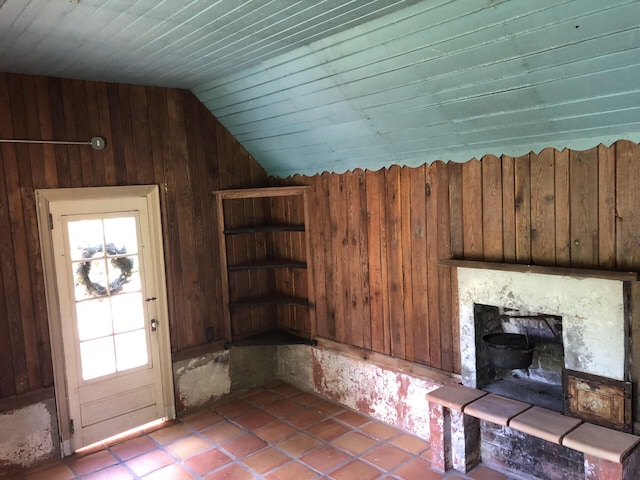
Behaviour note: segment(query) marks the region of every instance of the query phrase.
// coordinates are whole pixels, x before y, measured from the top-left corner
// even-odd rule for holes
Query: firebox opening
[[[563,412],[563,395],[562,376],[565,363],[562,335],[562,316],[488,305],[474,304],[477,387],[486,391],[557,411]],[[526,341],[527,347],[502,347],[496,348],[494,344],[483,337],[499,332],[507,333],[506,337],[518,337]],[[518,368],[526,358],[525,366],[531,358],[531,364],[526,368]]]

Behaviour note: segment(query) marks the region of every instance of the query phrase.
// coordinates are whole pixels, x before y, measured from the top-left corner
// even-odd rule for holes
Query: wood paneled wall
[[[450,268],[438,265],[439,258],[450,258],[450,206],[448,178],[449,166],[440,161],[433,165],[414,168],[397,166],[373,172],[358,170],[337,175],[326,173],[312,177],[295,176],[280,183],[311,185],[311,223],[310,231],[313,255],[314,283],[318,336],[450,371],[459,369],[457,334],[457,323],[452,321],[452,281]]]
[[[52,368],[34,192],[38,188],[77,187],[145,184],[160,184],[164,242],[171,324],[171,339],[173,352],[205,343],[205,328],[212,327],[215,339],[224,339],[224,326],[222,322],[216,212],[211,191],[222,188],[262,186],[266,177],[264,171],[189,91],[7,74],[0,74],[0,139],[45,139],[85,141],[96,135],[106,137],[107,148],[96,152],[88,146],[19,145],[6,143],[0,144],[0,399],[52,385]]]
[[[439,259],[448,258],[628,271],[640,271],[640,147],[628,141],[619,141],[610,147],[599,146],[586,151],[548,150],[519,157],[489,155],[460,164],[439,162],[418,168],[394,167],[373,172],[359,170],[338,175],[326,173],[310,177],[294,176],[279,183],[312,185],[311,202],[316,302],[319,336],[449,371],[460,372],[455,276],[449,267],[439,265]]]
[[[0,144],[0,399],[52,385],[51,358],[34,196],[35,188],[160,184],[173,352],[204,344],[206,327],[212,330],[214,339],[224,339],[215,207],[211,191],[224,188],[293,184],[311,185],[311,235],[318,335],[330,339],[452,372],[460,371],[455,278],[450,268],[439,264],[440,258],[456,258],[619,270],[640,270],[640,148],[627,140],[581,152],[551,149],[517,158],[488,156],[461,164],[440,162],[416,168],[394,166],[387,169],[267,180],[263,170],[189,91],[5,74],[0,74],[0,138],[87,140],[94,135],[105,136],[108,148],[97,152],[86,146]],[[239,225],[257,218],[291,220],[300,216],[296,205],[274,202],[232,212]],[[296,309],[280,308],[277,324],[304,332],[309,328],[308,316]],[[238,246],[234,254],[240,259],[257,255],[259,249],[277,249],[266,243]],[[303,254],[299,236],[291,235],[287,253]],[[267,282],[304,282],[303,278],[264,275]],[[246,320],[246,331],[265,328],[250,311]],[[233,288],[261,288],[244,284],[240,277]]]

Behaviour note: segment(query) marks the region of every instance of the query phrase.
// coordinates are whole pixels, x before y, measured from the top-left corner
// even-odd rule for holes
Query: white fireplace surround
[[[624,281],[607,279],[574,277],[550,274],[458,267],[458,287],[462,372],[463,384],[472,387],[477,387],[474,305],[479,304],[504,307],[562,316],[563,343],[565,352],[565,368],[625,381],[626,367],[627,329],[625,311]]]

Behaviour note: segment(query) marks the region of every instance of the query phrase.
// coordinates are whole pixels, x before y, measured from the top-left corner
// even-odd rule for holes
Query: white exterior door
[[[56,288],[60,338],[69,421],[70,449],[74,450],[155,420],[174,416],[173,387],[171,383],[171,366],[168,348],[168,325],[166,314],[164,275],[157,275],[163,264],[157,265],[160,238],[152,238],[161,231],[152,227],[147,196],[128,196],[127,187],[109,188],[114,196],[65,201],[48,201],[52,259]]]

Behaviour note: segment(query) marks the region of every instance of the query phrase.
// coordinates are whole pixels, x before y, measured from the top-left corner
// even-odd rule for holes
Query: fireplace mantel
[[[636,272],[610,271],[593,269],[573,268],[554,266],[547,266],[480,261],[455,259],[441,259],[440,264],[445,266],[469,268],[524,273],[530,273],[550,275],[556,275],[581,278],[592,278],[622,281],[638,281],[640,273]]]

